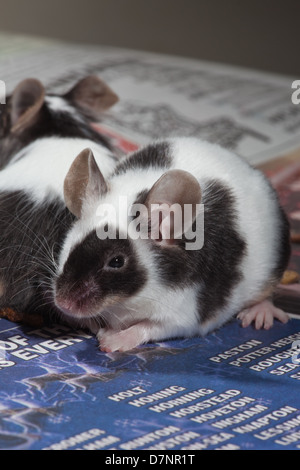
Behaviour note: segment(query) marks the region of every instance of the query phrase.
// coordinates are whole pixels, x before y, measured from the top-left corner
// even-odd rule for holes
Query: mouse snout
[[[64,313],[70,315],[72,315],[72,313],[74,310],[74,306],[70,300],[69,299],[65,299],[58,296],[56,296],[55,299],[55,303],[56,307]]]
[[[92,280],[84,280],[75,284],[71,287],[63,286],[57,289],[55,297],[55,303],[56,307],[64,313],[70,316],[87,316],[91,315],[94,310],[95,302],[99,295],[99,289],[95,282],[91,279]]]

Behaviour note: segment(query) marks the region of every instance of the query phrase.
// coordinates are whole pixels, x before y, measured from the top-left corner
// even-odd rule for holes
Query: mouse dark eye
[[[116,256],[112,258],[111,258],[108,264],[109,267],[117,269],[122,267],[123,266],[125,261],[123,256]]]

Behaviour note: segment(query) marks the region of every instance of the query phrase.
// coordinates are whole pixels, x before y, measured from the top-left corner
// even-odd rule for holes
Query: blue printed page
[[[74,331],[62,324],[35,330],[1,319],[0,364],[0,408],[1,416],[0,449],[42,449],[73,450],[77,449],[154,450],[250,449],[300,449],[299,381],[300,377],[300,320],[292,319],[285,325],[278,323],[269,331],[256,331],[253,327],[242,328],[238,321],[234,321],[207,337],[178,340],[142,346],[126,353],[104,353],[99,350],[95,337],[83,331]]]

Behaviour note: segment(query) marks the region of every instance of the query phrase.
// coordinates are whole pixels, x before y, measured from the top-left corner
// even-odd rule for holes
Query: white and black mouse
[[[105,351],[128,350],[146,342],[206,334],[238,315],[244,327],[254,320],[257,328],[270,328],[275,317],[285,323],[289,316],[272,304],[272,294],[287,265],[290,253],[289,225],[276,194],[263,174],[235,154],[216,145],[194,138],[175,138],[153,143],[133,153],[119,163],[110,177],[106,176],[88,148],[81,152],[74,161],[64,183],[65,204],[77,219],[67,234],[61,251],[53,283],[53,301],[64,317],[90,328],[97,334],[101,349]]]

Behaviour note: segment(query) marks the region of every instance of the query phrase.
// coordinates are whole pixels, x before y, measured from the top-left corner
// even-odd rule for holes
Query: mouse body
[[[69,92],[59,96],[47,93],[44,87],[37,79],[26,79],[18,85],[0,109],[0,219],[1,223],[0,242],[0,309],[9,307],[22,314],[36,314],[47,315],[52,306],[51,284],[62,240],[74,221],[74,217],[64,205],[63,182],[76,155],[87,146],[92,148],[96,159],[106,175],[112,171],[116,163],[113,151],[108,140],[92,128],[91,121],[101,117],[103,112],[115,103],[118,98],[108,86],[96,76],[89,76],[79,81]]]
[[[119,162],[111,176],[107,179],[97,164],[90,149],[83,150],[74,161],[64,183],[65,204],[77,219],[67,234],[59,256],[58,266],[53,283],[54,303],[65,317],[91,329],[96,333],[103,351],[127,350],[149,341],[160,341],[171,338],[203,335],[218,328],[238,314],[245,326],[255,320],[256,327],[270,328],[275,317],[285,323],[287,315],[272,304],[272,294],[287,265],[290,253],[289,225],[275,192],[263,174],[233,153],[216,145],[193,138],[178,137],[157,142],[140,149]],[[78,192],[78,181],[83,182]]]

